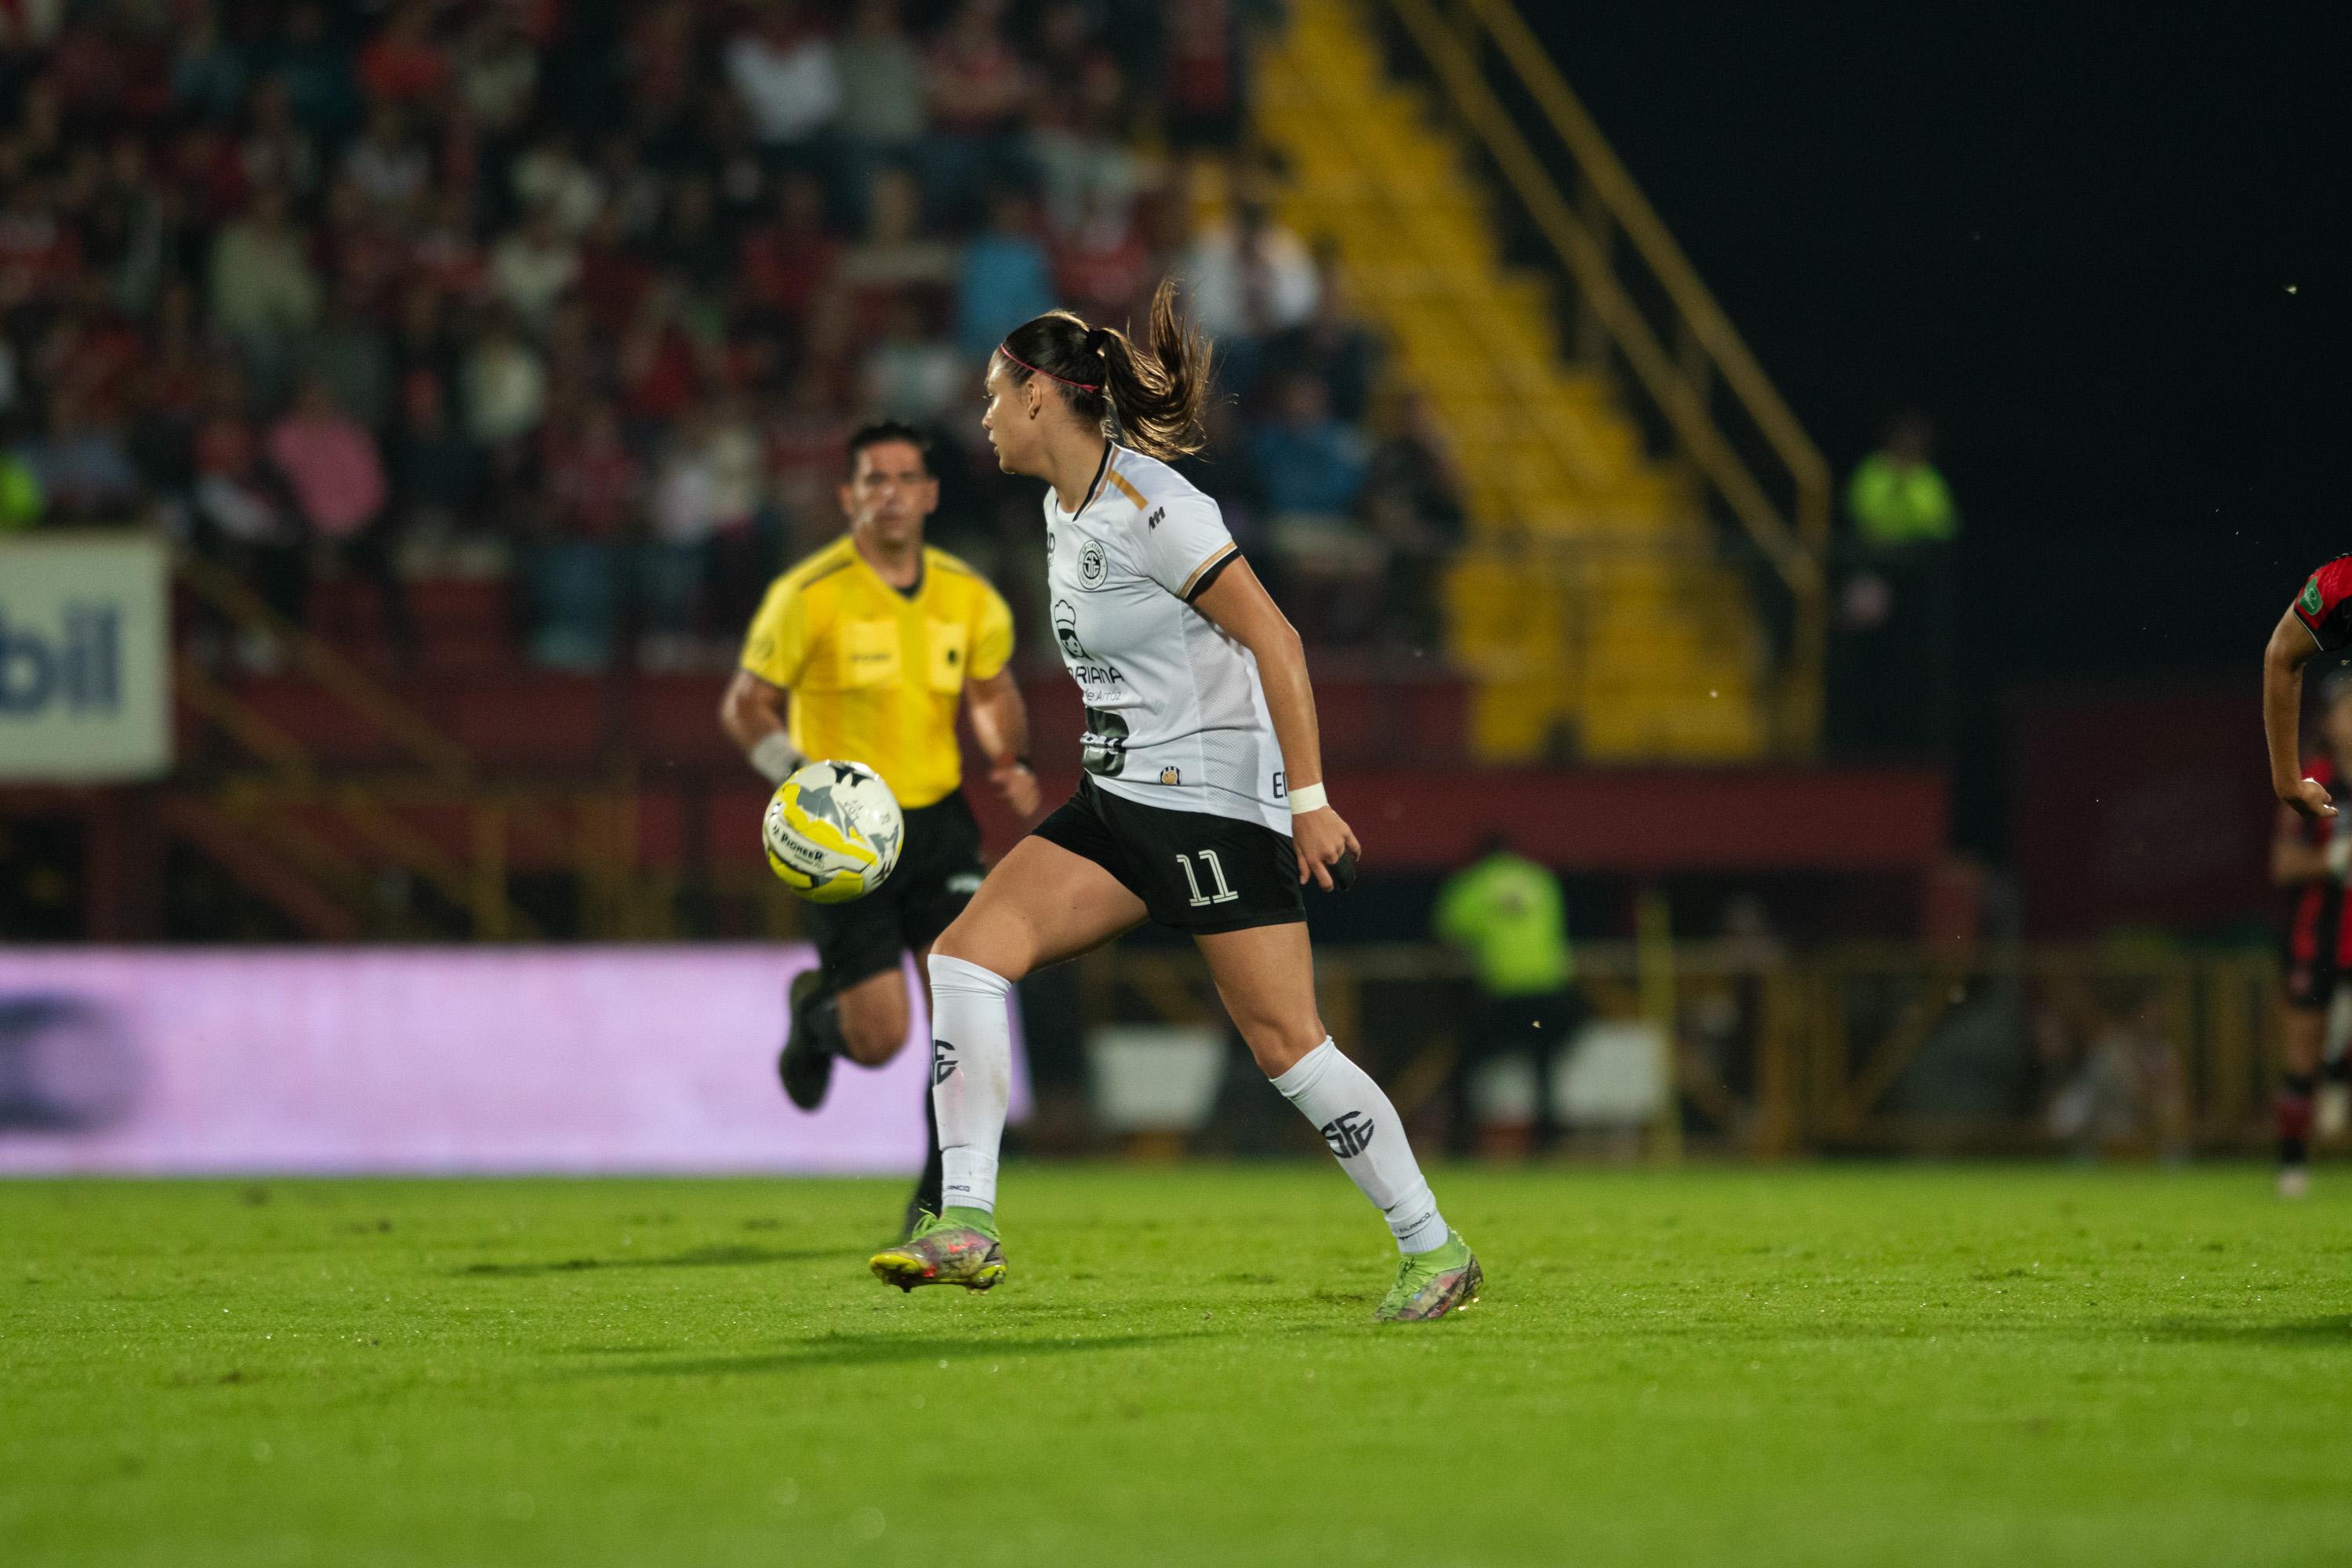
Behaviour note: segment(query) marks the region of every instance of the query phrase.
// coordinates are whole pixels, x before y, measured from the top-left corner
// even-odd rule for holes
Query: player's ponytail
[[[1212,352],[1208,341],[1178,314],[1173,280],[1163,280],[1151,300],[1146,340],[1140,345],[1118,329],[1090,325],[1070,311],[1057,310],[1034,319],[1009,334],[1003,347],[1007,373],[1021,382],[1039,374],[1056,383],[1066,400],[1081,417],[1099,422],[1107,434],[1146,455],[1167,460],[1200,450],[1206,442],[1200,417],[1208,385]]]

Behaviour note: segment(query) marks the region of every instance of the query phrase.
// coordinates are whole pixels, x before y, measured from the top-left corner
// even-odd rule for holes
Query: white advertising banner
[[[95,782],[159,777],[172,763],[167,546],[159,539],[135,535],[63,533],[0,540],[0,782]]]
[[[878,1070],[840,1064],[821,1110],[803,1114],[786,1102],[775,1072],[788,984],[815,960],[806,943],[556,948],[0,949],[0,1176],[45,1173],[183,1174],[244,1173],[884,1173],[919,1170],[929,1145],[923,1110],[930,1082],[929,1029],[911,963],[905,968],[912,1015],[908,1046]],[[1028,1106],[1016,1016],[1014,1115]]]

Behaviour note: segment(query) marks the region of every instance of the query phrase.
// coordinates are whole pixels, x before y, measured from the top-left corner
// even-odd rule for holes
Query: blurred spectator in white
[[[491,310],[488,315],[461,369],[467,433],[476,443],[487,448],[498,448],[533,431],[544,417],[549,386],[542,360],[519,332],[511,317],[502,310]]]
[[[467,25],[458,53],[456,68],[457,93],[486,136],[504,139],[518,130],[529,113],[539,79],[539,57],[515,12],[508,6],[495,5],[483,7]]]
[[[509,185],[518,209],[523,213],[549,212],[567,235],[577,236],[587,228],[604,205],[605,195],[601,180],[576,154],[573,139],[561,128],[550,128],[516,161]]]
[[[541,331],[557,300],[578,280],[581,265],[577,247],[566,232],[553,206],[542,205],[528,212],[521,224],[499,240],[490,255],[489,274],[492,295],[509,309],[529,331]]]
[[[1015,328],[1056,305],[1045,248],[1036,236],[1031,200],[1019,190],[1007,187],[997,190],[990,200],[988,227],[965,244],[957,292],[955,346],[971,363],[983,363],[1004,336]]]
[[[252,360],[275,362],[291,339],[311,327],[320,309],[320,285],[310,264],[304,235],[290,223],[285,194],[274,187],[257,189],[246,216],[222,226],[215,243],[210,273],[211,309],[214,318]]]
[[[369,110],[366,132],[344,153],[341,176],[357,187],[373,207],[395,218],[405,218],[416,207],[430,174],[430,163],[423,146],[409,134],[407,117],[396,101],[380,99]]]
[[[1298,237],[1274,218],[1260,182],[1253,175],[1237,179],[1232,216],[1202,233],[1179,264],[1179,273],[1190,281],[1192,318],[1202,331],[1223,342],[1255,340],[1303,321],[1315,310],[1318,281],[1312,255]]]
[[[897,0],[859,0],[851,26],[835,49],[843,98],[835,127],[853,153],[901,154],[913,148],[927,131],[924,64],[904,29]]]
[[[880,417],[922,427],[938,426],[953,405],[970,398],[972,387],[972,366],[949,342],[929,335],[921,305],[902,297],[887,306],[881,340],[869,353],[862,380],[865,405]]]
[[[831,121],[842,104],[842,86],[831,42],[819,23],[795,0],[771,0],[755,10],[750,26],[729,41],[725,52],[726,70],[762,145],[779,148],[808,143]]]

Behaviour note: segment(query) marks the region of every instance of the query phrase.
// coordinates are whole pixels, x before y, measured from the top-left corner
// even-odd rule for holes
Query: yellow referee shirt
[[[906,808],[935,804],[960,786],[961,761],[954,726],[964,681],[993,678],[1009,659],[1014,641],[1011,611],[999,594],[962,561],[938,549],[924,549],[921,578],[904,593],[883,581],[846,536],[794,566],[772,584],[748,633],[740,666],[753,677],[792,693],[788,721],[792,741],[809,758],[856,761],[876,768]]]

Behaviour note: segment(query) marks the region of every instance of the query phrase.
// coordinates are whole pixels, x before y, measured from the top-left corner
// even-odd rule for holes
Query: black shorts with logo
[[[980,826],[960,789],[932,805],[905,811],[905,837],[899,861],[881,886],[860,899],[844,904],[806,906],[808,927],[816,946],[826,992],[836,993],[875,974],[898,966],[903,953],[932,942],[967,905],[982,879]]]
[[[1077,793],[1033,830],[1034,835],[1101,866],[1143,901],[1153,922],[1195,934],[1221,932],[1304,921],[1305,907],[1293,840],[1260,824],[1213,815],[1147,806],[1099,788],[1091,776],[1082,776]]]

